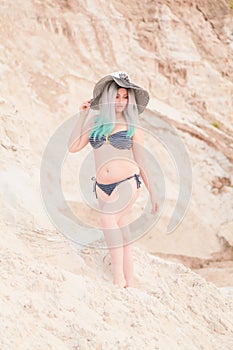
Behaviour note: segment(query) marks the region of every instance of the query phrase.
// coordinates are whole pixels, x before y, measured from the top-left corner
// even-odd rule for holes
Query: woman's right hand
[[[90,106],[92,99],[90,99],[86,101],[80,105],[79,110],[81,112],[85,111],[86,112],[88,113],[90,108]]]

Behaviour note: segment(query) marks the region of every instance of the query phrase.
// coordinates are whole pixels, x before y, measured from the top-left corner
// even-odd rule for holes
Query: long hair
[[[117,94],[117,90],[121,87],[114,82],[116,81],[112,81],[107,83],[101,95],[99,102],[99,106],[100,110],[99,114],[95,118],[94,125],[90,133],[90,138],[91,136],[94,140],[99,139],[104,135],[109,135],[114,128],[116,120],[115,109],[115,99]],[[128,102],[123,112],[128,126],[126,135],[130,137],[134,134],[135,130],[135,125],[138,121],[138,115],[139,115],[137,106],[135,98],[135,94],[133,89],[127,89],[128,95]]]

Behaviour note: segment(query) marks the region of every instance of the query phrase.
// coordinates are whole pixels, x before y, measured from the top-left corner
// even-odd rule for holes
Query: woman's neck
[[[123,113],[116,113],[116,122],[125,122],[126,121]]]

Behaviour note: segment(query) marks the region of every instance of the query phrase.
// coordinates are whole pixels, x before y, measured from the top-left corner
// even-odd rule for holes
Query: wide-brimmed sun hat
[[[95,110],[99,110],[99,100],[104,89],[106,84],[111,81],[115,81],[118,86],[121,87],[128,89],[133,89],[135,93],[136,104],[137,104],[139,114],[143,112],[147,105],[149,101],[149,94],[146,90],[139,86],[131,82],[130,79],[129,75],[125,72],[118,71],[120,72],[114,72],[104,77],[97,82],[93,90],[93,98],[90,107]]]

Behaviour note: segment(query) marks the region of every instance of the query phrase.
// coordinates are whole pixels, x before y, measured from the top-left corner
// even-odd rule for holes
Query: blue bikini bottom
[[[113,191],[117,185],[124,181],[125,181],[134,177],[135,177],[136,182],[137,184],[137,188],[139,188],[142,182],[140,180],[140,175],[138,174],[133,174],[135,175],[126,178],[120,181],[114,183],[108,184],[101,184],[97,182],[95,177],[90,178],[94,181],[93,189],[93,193],[94,191],[97,199],[98,198],[97,195],[96,188],[96,184],[100,188],[107,194],[110,196]]]

